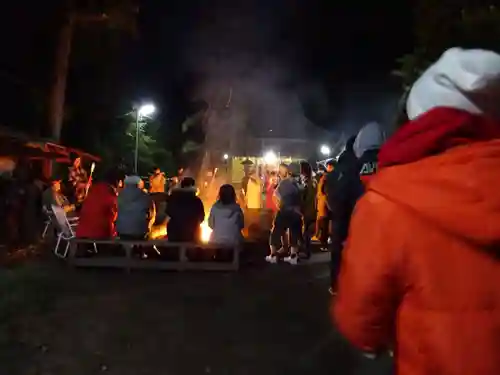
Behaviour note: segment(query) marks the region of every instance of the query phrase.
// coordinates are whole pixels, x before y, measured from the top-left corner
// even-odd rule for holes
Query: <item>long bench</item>
[[[68,261],[71,266],[80,267],[91,267],[124,268],[128,273],[132,269],[145,269],[176,270],[180,271],[187,270],[232,271],[238,271],[240,262],[240,247],[225,247],[220,245],[196,243],[176,243],[165,240],[142,240],[136,241],[115,239],[99,240],[77,238],[73,238],[70,242],[70,247],[68,257]],[[174,260],[152,259],[142,259],[134,256],[134,248],[155,248],[161,253],[161,249],[176,249],[176,256]],[[211,254],[218,251],[224,251],[231,255],[231,259],[227,261],[219,261],[212,259],[190,259],[190,251],[206,251]],[[123,248],[123,256],[109,256],[105,254],[100,254],[98,248],[103,245],[110,245]],[[97,249],[98,253],[89,257],[82,257],[78,256],[79,246],[85,244]]]

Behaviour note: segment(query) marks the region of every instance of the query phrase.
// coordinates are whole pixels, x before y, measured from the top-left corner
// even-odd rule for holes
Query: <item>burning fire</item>
[[[156,225],[158,226],[153,226],[153,228],[151,229],[150,236],[148,236],[152,239],[160,239],[166,236],[167,234],[166,225]]]
[[[201,241],[204,243],[209,243],[212,231],[213,230],[209,227],[207,219],[204,222],[200,224],[201,232]],[[159,239],[165,237],[167,234],[166,225],[159,225],[152,228],[150,236],[151,239]]]
[[[209,226],[207,220],[204,221],[204,222],[200,224],[201,230],[201,240],[203,243],[207,243],[210,241],[211,233],[212,235],[212,230]]]
[[[208,214],[200,225],[201,233],[201,241],[204,243],[208,243],[211,237],[212,231],[208,224]],[[162,225],[152,228],[150,239],[156,239],[164,237],[167,235],[166,225]],[[217,173],[218,169],[216,167],[210,175],[211,177],[210,183],[209,181],[204,181],[204,190],[208,190],[212,191],[212,193],[216,192],[214,184],[214,179]],[[211,207],[213,204],[208,204],[205,200],[204,207]],[[201,192],[199,188],[197,188],[196,195],[199,196]],[[207,199],[205,196],[206,200],[214,202],[215,198]],[[215,197],[216,193],[211,195]]]

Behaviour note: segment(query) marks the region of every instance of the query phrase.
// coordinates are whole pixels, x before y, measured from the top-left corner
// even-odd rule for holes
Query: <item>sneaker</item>
[[[276,264],[277,262],[277,258],[276,254],[271,254],[267,256],[266,256],[265,260],[267,260],[265,261],[272,264]]]
[[[297,254],[291,254],[291,255],[284,258],[284,261],[292,265],[297,265],[298,263],[298,258]]]
[[[329,251],[328,247],[320,247],[320,251],[323,252],[328,252]]]

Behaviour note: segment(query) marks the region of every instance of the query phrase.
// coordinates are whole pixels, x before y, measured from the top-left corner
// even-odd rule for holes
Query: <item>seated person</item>
[[[209,227],[214,231],[211,234],[210,242],[212,243],[228,245],[237,245],[242,242],[243,238],[241,232],[244,227],[244,216],[240,207],[236,202],[236,193],[232,185],[228,184],[221,186],[217,202],[212,206],[209,217],[208,222]]]
[[[115,236],[115,223],[117,215],[117,189],[123,177],[119,172],[113,170],[107,173],[106,177],[103,181],[99,181],[93,184],[89,191],[81,209],[79,223],[76,232],[76,237],[82,238],[101,239],[111,238]]]
[[[46,210],[51,211],[51,207],[52,205],[63,208],[66,213],[71,213],[75,211],[75,205],[71,204],[66,196],[62,193],[61,186],[61,179],[57,178],[53,178],[49,187],[43,192],[42,197],[42,202],[43,206]]]
[[[124,187],[118,197],[118,215],[116,223],[116,229],[120,239],[141,240],[146,238],[150,231],[155,219],[155,209],[154,204],[150,196],[141,189],[142,181],[139,176],[127,176],[124,181]]]
[[[168,241],[179,242],[196,242],[200,240],[201,232],[200,224],[204,221],[205,214],[203,204],[200,198],[196,195],[195,180],[189,177],[185,177],[181,182],[181,187],[173,190],[167,201],[167,207],[166,212],[168,217],[167,228]]]

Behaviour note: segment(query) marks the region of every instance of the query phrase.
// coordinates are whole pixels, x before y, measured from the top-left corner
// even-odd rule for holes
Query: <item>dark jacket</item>
[[[205,215],[203,203],[196,195],[196,190],[193,188],[175,188],[172,192],[167,201],[167,206],[166,213],[170,219],[167,225],[167,234],[169,241],[178,242],[189,242],[198,241],[200,237],[200,224],[204,221]]]
[[[354,137],[346,143],[346,148],[339,158],[336,167],[333,172],[327,174],[325,184],[326,185],[327,205],[332,214],[333,224],[333,235],[341,244],[347,236],[350,217],[356,201],[362,187],[358,175],[359,166],[358,161],[353,152],[352,147],[355,138]]]
[[[357,201],[363,195],[365,190],[364,183],[376,172],[378,151],[383,141],[383,133],[379,125],[375,123],[369,123],[362,128],[354,139],[352,138],[347,142],[345,151],[339,158],[336,169],[332,172],[331,176],[327,176],[328,191],[328,203],[333,213],[334,223],[334,236],[338,244],[342,244],[347,237],[351,216]]]

